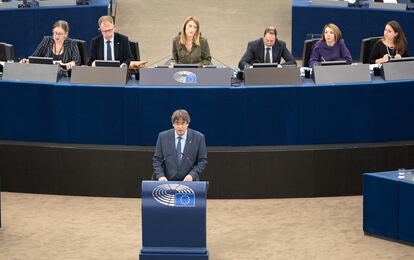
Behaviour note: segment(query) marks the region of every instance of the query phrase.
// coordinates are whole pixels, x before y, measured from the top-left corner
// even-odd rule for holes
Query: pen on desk
[[[326,62],[326,61],[322,55],[321,57],[324,62]]]

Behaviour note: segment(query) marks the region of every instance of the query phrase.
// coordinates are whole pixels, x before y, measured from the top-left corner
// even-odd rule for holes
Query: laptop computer
[[[43,57],[29,56],[29,63],[34,64],[42,64],[53,65],[53,58],[49,57]]]
[[[98,67],[120,67],[120,61],[115,61],[99,60],[95,60],[95,66]]]

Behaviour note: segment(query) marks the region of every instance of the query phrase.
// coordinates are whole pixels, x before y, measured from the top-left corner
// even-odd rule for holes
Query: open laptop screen
[[[29,59],[29,63],[36,64],[47,64],[52,65],[53,63],[53,58],[49,57],[39,57],[31,56],[27,59]]]
[[[100,60],[96,60],[95,62],[95,66],[100,67],[120,67],[120,61],[114,61]]]
[[[174,64],[174,68],[197,68],[200,66],[197,64]]]
[[[396,58],[389,59],[389,62],[401,62],[410,61],[414,61],[414,57],[402,57],[399,59],[394,59]]]
[[[347,64],[345,60],[338,60],[334,61],[324,61],[319,64],[322,66],[338,65],[345,65]]]
[[[278,67],[278,63],[254,63],[253,62],[252,67],[255,68],[270,67]]]

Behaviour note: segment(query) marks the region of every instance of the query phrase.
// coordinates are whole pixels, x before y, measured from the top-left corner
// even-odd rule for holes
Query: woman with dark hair
[[[403,30],[400,25],[397,21],[389,21],[386,25],[384,29],[384,34],[383,38],[376,42],[370,54],[369,61],[373,64],[381,64],[389,61],[390,58],[395,59],[401,59],[401,57],[408,57],[407,48],[407,41]]]
[[[180,33],[175,37],[173,41],[172,52],[172,65],[176,63],[189,64],[199,64],[200,66],[207,65],[211,65],[211,57],[208,43],[206,38],[202,38],[200,31],[200,24],[198,19],[194,16],[188,16],[183,25]]]
[[[352,64],[352,58],[350,53],[342,37],[341,31],[338,26],[332,23],[328,23],[330,24],[325,25],[322,32],[322,39],[313,46],[311,56],[309,61],[309,65],[311,66],[317,65],[321,62],[326,61],[330,61],[345,60],[347,64]]]
[[[45,36],[31,56],[44,57],[52,57],[54,61],[59,61],[69,69],[76,65],[80,65],[81,60],[78,47],[76,42],[68,38],[69,26],[67,22],[63,20],[58,20],[60,21],[55,22],[52,29],[52,36]],[[27,60],[23,60],[23,63],[27,62]]]

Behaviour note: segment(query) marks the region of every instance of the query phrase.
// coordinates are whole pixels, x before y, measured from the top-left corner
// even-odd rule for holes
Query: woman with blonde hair
[[[200,31],[200,24],[198,19],[194,16],[189,16],[184,22],[180,33],[175,37],[173,41],[172,52],[172,64],[178,63],[185,64],[199,64],[199,66],[207,65],[211,65],[211,57],[208,43],[206,38],[202,37]]]
[[[322,32],[322,39],[316,43],[313,47],[309,63],[311,67],[319,64],[324,61],[330,61],[345,60],[347,64],[352,64],[352,58],[348,48],[346,46],[344,41],[340,30],[338,26],[332,23],[328,23],[330,24],[325,25]]]

